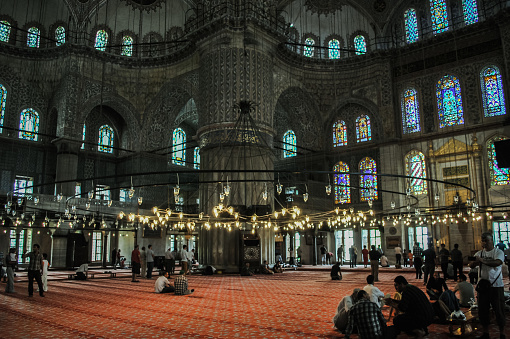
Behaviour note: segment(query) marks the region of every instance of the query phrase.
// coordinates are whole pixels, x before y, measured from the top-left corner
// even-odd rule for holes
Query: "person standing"
[[[141,276],[142,278],[146,278],[147,263],[147,259],[145,247],[143,246],[140,252],[140,256],[141,272]]]
[[[42,263],[43,258],[40,252],[40,246],[34,243],[32,252],[28,252],[23,256],[29,258],[28,275],[28,291],[29,297],[33,297],[33,284],[34,278],[38,284],[39,290],[39,295],[44,298],[44,290],[41,277]]]
[[[188,262],[187,260],[188,256],[187,249],[187,245],[183,245],[183,247],[181,251],[180,252],[180,260],[181,268],[186,274],[188,271]]]
[[[357,248],[354,244],[352,245],[353,251],[353,266],[356,267],[357,267],[357,257],[358,253]]]
[[[354,267],[354,245],[352,245],[349,249],[349,254],[350,260],[349,267],[352,268]]]
[[[167,271],[170,275],[174,270],[175,262],[175,259],[172,252],[170,246],[165,253],[165,263],[166,273]]]
[[[475,254],[475,260],[469,264],[473,268],[478,266],[480,279],[488,280],[486,288],[478,291],[478,313],[483,329],[483,335],[479,338],[489,338],[490,311],[491,305],[493,311],[496,316],[496,320],[500,331],[500,338],[505,338],[504,330],[505,326],[505,318],[504,311],[505,305],[504,290],[504,286],[502,274],[502,266],[504,259],[504,253],[498,248],[494,246],[493,235],[489,232],[483,232],[481,239],[483,249]]]
[[[400,244],[398,244],[395,248],[395,249],[396,265],[402,265],[401,261],[402,255],[402,250],[400,246]]]
[[[140,269],[141,261],[140,256],[139,245],[135,245],[135,247],[131,255],[132,277],[132,282],[138,282],[140,281],[136,280],[136,275],[140,274]]]
[[[49,266],[49,262],[47,259],[47,255],[48,254],[44,253],[41,255],[43,256],[42,265],[42,273],[41,280],[42,278],[43,288],[44,292],[47,292],[48,288],[47,287],[47,279]]]
[[[9,252],[6,259],[6,263],[7,283],[5,292],[8,293],[14,293],[14,272],[18,259],[15,248],[10,248]]]
[[[428,249],[423,252],[423,254],[425,258],[424,279],[424,284],[426,285],[429,278],[433,276],[435,271],[436,263],[436,254],[434,250],[433,245],[434,244],[430,243],[429,242]]]
[[[445,248],[445,244],[443,243],[439,252],[439,259],[441,268],[443,275],[443,277],[446,281],[449,277],[447,271],[448,271],[448,267],[450,252]]]
[[[324,265],[325,265],[327,261],[326,260],[327,250],[325,246],[326,245],[322,245],[320,248],[321,258],[321,264]]]
[[[381,256],[380,252],[376,250],[375,245],[371,245],[371,251],[369,252],[371,267],[371,274],[374,278],[374,281],[377,282],[379,281],[378,277],[379,269],[379,260]]]
[[[454,273],[453,272],[453,277],[454,281],[457,281],[457,277],[463,274],[463,260],[462,253],[459,249],[458,250],[459,246],[458,244],[454,244],[454,249],[450,252],[451,256]]]
[[[114,248],[111,253],[111,263],[113,268],[115,269],[116,267],[117,254],[117,250],[118,249]]]
[[[364,268],[367,268],[369,257],[369,252],[365,244],[364,247],[362,251],[362,256],[363,260]]]
[[[343,259],[344,255],[343,245],[340,245],[338,249],[337,250],[337,260],[340,264],[342,267],[343,263]]]
[[[147,268],[147,279],[151,279],[152,277],[152,271],[154,267],[154,251],[152,250],[152,246],[150,243],[146,252]]]
[[[406,267],[407,267],[408,261],[408,251],[405,249],[403,249],[402,254],[403,266]]]

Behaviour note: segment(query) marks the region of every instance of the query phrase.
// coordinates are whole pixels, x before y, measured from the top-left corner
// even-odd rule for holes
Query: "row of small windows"
[[[361,35],[357,35],[353,39],[355,54],[358,55],[366,54],[367,50],[367,45],[365,36]],[[341,57],[340,50],[340,41],[334,38],[328,41],[329,59],[338,59]],[[314,39],[310,37],[305,39],[305,45],[303,49],[303,55],[307,57],[314,57],[315,51],[315,47],[314,47],[316,43]]]
[[[356,118],[356,143],[371,141],[372,137],[372,132],[371,128],[370,119],[367,115],[362,115]],[[333,146],[336,147],[343,146],[347,146],[347,124],[342,120],[338,120],[333,125]]]
[[[39,48],[40,46],[41,33],[39,28],[35,27],[30,27],[27,31],[27,46],[33,48]],[[5,42],[9,42],[11,30],[11,25],[8,21],[2,20],[4,21],[0,21],[0,41]],[[64,26],[58,26],[55,30],[54,35],[56,46],[59,46],[65,43],[66,39],[66,32]]]

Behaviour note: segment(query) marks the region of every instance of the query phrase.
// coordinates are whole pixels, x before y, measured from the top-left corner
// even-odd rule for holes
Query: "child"
[[[43,253],[42,268],[42,274],[41,278],[43,283],[43,288],[44,292],[47,292],[47,277],[48,273],[49,263],[47,259],[47,254],[45,253]]]

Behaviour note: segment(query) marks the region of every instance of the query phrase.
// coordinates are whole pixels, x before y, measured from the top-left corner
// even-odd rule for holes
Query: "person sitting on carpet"
[[[348,314],[350,310],[356,302],[357,295],[360,290],[359,288],[355,288],[350,296],[348,295],[342,298],[337,308],[337,312],[333,319],[334,326],[340,331],[344,333],[347,326],[348,320]]]
[[[459,274],[459,283],[455,286],[453,291],[454,293],[458,291],[459,292],[460,302],[460,306],[463,307],[470,307],[470,306],[469,302],[473,299],[474,300],[475,298],[473,285],[467,282],[467,278],[463,273]]]
[[[380,259],[381,268],[382,267],[388,267],[390,266],[388,260],[388,258],[384,255],[382,255]]]
[[[165,271],[163,275],[159,276],[155,283],[155,293],[170,293],[175,291],[175,287],[171,285],[168,279],[169,275],[169,273]]]
[[[184,270],[179,271],[179,276],[176,277],[174,282],[175,286],[175,294],[178,295],[186,295],[190,294],[194,292],[194,289],[189,290],[188,287],[188,281],[185,274]]]
[[[76,270],[76,274],[75,279],[80,280],[86,280],[88,276],[88,264],[91,262],[87,262],[83,264]]]
[[[330,274],[332,280],[342,280],[342,275],[341,271],[340,264],[339,262],[336,262],[332,267]]]
[[[274,274],[274,272],[270,269],[268,264],[266,259],[265,261],[264,259],[263,265],[261,267],[261,273],[264,274]]]
[[[377,305],[370,301],[370,297],[366,291],[362,290],[357,293],[357,303],[353,306],[349,312],[347,328],[345,332],[345,338],[349,338],[354,326],[357,326],[358,332],[358,337],[362,339],[380,339],[387,338],[386,333],[386,321],[380,309]]]
[[[283,273],[283,269],[280,263],[280,261],[277,261],[274,266],[273,268],[273,272],[276,273]]]
[[[250,268],[250,263],[248,262],[246,262],[244,267],[241,270],[240,276],[252,276],[253,274],[253,273]]]
[[[367,285],[362,289],[369,294],[370,300],[371,301],[376,304],[380,309],[381,305],[381,300],[385,297],[384,293],[374,286],[374,276],[372,275],[368,275],[366,279],[367,283]]]
[[[426,285],[427,294],[429,295],[431,301],[432,300],[438,300],[443,291],[447,290],[448,288],[446,284],[445,279],[441,278],[439,272],[436,272],[433,277],[432,275]]]

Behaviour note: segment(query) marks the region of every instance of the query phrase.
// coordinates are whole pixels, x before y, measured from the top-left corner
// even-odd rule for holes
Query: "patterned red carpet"
[[[186,338],[190,337],[213,338],[286,338],[305,337],[332,338],[344,336],[334,330],[331,321],[341,298],[350,293],[354,287],[363,287],[368,271],[344,272],[344,278],[341,282],[329,280],[329,271],[290,271],[272,276],[241,277],[230,275],[202,276],[189,276],[189,284],[196,292],[188,296],[160,295],[153,293],[155,278],[151,281],[143,279],[138,283],[131,283],[128,277],[109,279],[92,279],[84,282],[72,280],[49,280],[49,290],[43,299],[36,294],[31,298],[27,297],[27,282],[16,282],[14,294],[4,294],[5,284],[0,284],[1,311],[0,316],[0,338]],[[392,280],[396,274],[391,271],[380,274],[381,281],[376,285],[385,293],[394,293]],[[449,338],[447,325],[432,325],[428,338]],[[410,282],[415,282],[413,273],[404,273]],[[510,325],[505,333],[510,339]],[[388,317],[388,308],[383,308],[385,316]],[[423,288],[422,282],[415,284]]]

